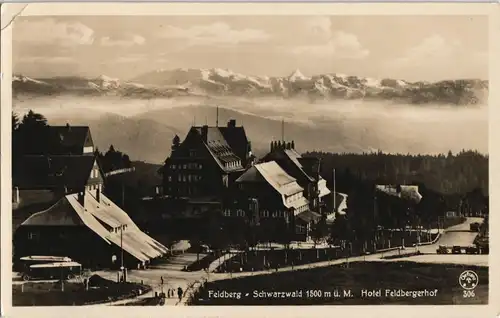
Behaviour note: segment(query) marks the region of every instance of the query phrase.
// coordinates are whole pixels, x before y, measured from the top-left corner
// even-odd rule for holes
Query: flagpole
[[[334,201],[334,212],[337,212],[336,199],[336,172],[334,167],[333,172],[333,183],[334,197],[333,195]]]

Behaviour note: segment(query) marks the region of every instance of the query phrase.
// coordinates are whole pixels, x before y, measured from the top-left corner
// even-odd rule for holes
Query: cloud
[[[307,45],[297,46],[291,49],[291,53],[297,55],[305,55],[318,58],[326,58],[331,57],[349,59],[361,59],[366,57],[370,54],[369,50],[363,47],[356,35],[342,31],[336,31],[331,34],[330,38],[326,43],[314,45]]]
[[[145,38],[139,35],[129,34],[126,35],[120,38],[102,37],[100,41],[100,44],[104,46],[110,46],[129,47],[137,45],[142,45],[146,42]]]
[[[147,59],[147,56],[144,54],[131,54],[133,55],[121,56],[120,56],[109,62],[112,64],[133,63],[143,61]]]
[[[187,40],[189,45],[205,45],[228,44],[236,44],[254,42],[263,42],[269,39],[270,35],[263,30],[246,28],[238,30],[232,28],[227,23],[217,22],[206,25],[196,25],[185,29],[173,26],[168,26],[163,33],[162,31],[161,37],[171,39],[180,39]]]
[[[410,65],[413,66],[421,64],[427,64],[436,60],[443,61],[460,51],[461,43],[456,40],[449,40],[438,34],[434,34],[424,39],[417,45],[409,49],[404,56],[395,59],[392,63],[395,67]]]
[[[137,53],[135,54],[123,55],[118,57],[111,60],[102,62],[101,64],[122,64],[135,63],[139,62],[148,61],[148,63],[164,63],[169,61],[165,58],[158,54],[154,55],[153,55]]]
[[[34,21],[24,20],[14,23],[13,32],[13,40],[19,42],[24,42],[39,45],[59,45],[63,46],[86,45],[91,45],[94,41],[94,31],[84,24],[77,22],[58,22],[53,19],[43,19]]]
[[[16,62],[20,63],[24,63],[49,64],[71,64],[78,63],[76,62],[78,61],[73,58],[64,56],[49,56],[51,57],[43,56],[33,56],[29,57],[20,57],[16,59]]]
[[[313,34],[321,36],[325,36],[330,37],[332,34],[332,26],[331,19],[328,17],[322,16],[319,16],[308,19],[306,22],[307,27]]]

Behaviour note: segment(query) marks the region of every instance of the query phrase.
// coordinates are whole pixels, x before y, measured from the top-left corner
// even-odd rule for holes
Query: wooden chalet
[[[309,203],[309,209],[314,212],[329,214],[333,212],[330,201],[333,201],[332,193],[328,188],[325,180],[320,174],[320,159],[311,157],[302,157],[295,149],[294,141],[289,142],[273,141],[270,146],[270,152],[263,157],[259,162],[267,162],[274,161],[288,174],[295,179],[300,186],[304,189],[304,195]]]
[[[313,212],[309,209],[309,202],[304,195],[304,189],[298,184],[297,180],[288,174],[274,161],[254,165],[236,180],[238,192],[234,206],[225,206],[223,213],[228,217],[247,218],[259,226],[263,235],[259,239],[273,241],[303,241],[307,239],[310,233],[311,225],[321,218],[320,214]]]
[[[251,147],[243,127],[237,127],[235,120],[230,120],[226,127],[192,126],[183,142],[177,135],[173,141],[171,155],[166,160],[160,172],[163,176],[162,194],[170,197],[181,198],[191,198],[200,201],[218,201],[226,191],[243,172],[252,160]]]

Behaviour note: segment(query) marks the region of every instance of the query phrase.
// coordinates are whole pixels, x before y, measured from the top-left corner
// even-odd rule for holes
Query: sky
[[[249,75],[270,76],[286,76],[298,69],[306,76],[327,73],[337,73],[378,78],[396,78],[411,81],[434,81],[446,79],[473,78],[488,79],[488,16],[427,16],[65,16],[17,17],[13,29],[13,73],[34,77],[73,76],[95,77],[102,75],[128,80],[147,72],[163,69],[188,68],[222,68]]]

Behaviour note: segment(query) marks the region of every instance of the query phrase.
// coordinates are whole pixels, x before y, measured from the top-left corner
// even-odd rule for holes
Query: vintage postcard
[[[492,70],[498,58],[498,8],[491,5],[437,5],[229,4],[168,4],[50,4],[6,5],[2,10],[2,305],[7,316],[56,315],[61,305],[71,315],[100,316],[116,312],[122,315],[250,315],[242,306],[257,305],[255,315],[273,312],[289,316],[378,314],[401,316],[491,316],[499,315],[495,257],[490,257],[490,236],[495,225],[489,214],[496,183],[492,126],[495,74]]]

